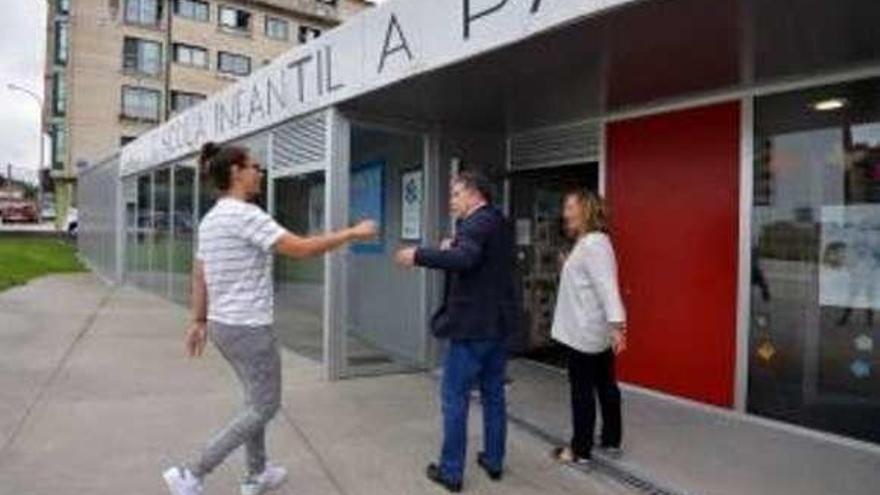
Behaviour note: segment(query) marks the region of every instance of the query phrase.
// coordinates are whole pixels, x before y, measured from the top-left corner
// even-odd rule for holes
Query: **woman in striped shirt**
[[[377,235],[377,225],[371,221],[364,221],[351,228],[312,237],[300,237],[284,229],[252,201],[260,194],[263,174],[262,168],[245,148],[208,143],[201,149],[200,166],[222,196],[199,224],[197,253],[192,276],[192,322],[186,333],[186,350],[190,357],[201,356],[208,336],[234,369],[245,391],[246,402],[240,413],[210,441],[197,460],[165,471],[163,476],[173,495],[196,495],[202,493],[202,480],[234,450],[243,445],[246,449],[247,475],[241,486],[241,495],[255,495],[280,486],[287,477],[283,467],[267,465],[265,450],[265,427],[279,409],[281,400],[281,365],[276,335],[273,329],[273,297],[272,258],[275,253],[293,258],[319,256],[353,241],[371,239]]]

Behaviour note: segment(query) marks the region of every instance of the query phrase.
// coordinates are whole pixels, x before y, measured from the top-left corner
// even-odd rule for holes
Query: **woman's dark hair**
[[[227,191],[231,185],[231,170],[234,165],[243,166],[247,159],[249,152],[247,148],[239,146],[221,146],[213,142],[206,142],[201,149],[199,159],[199,166],[202,173],[210,178],[212,183],[217,190],[223,192]]]

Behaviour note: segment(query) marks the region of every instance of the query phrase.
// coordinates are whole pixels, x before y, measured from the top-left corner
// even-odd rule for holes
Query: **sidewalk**
[[[624,392],[624,458],[619,461],[606,460],[612,468],[672,493],[726,495],[874,495],[880,492],[880,448],[859,449],[840,445],[810,434],[717,409],[662,397],[657,394],[626,388]],[[536,427],[550,438],[570,438],[568,416],[561,413],[568,405],[568,384],[562,371],[525,361],[512,362],[509,373],[515,381],[508,399],[511,414],[527,424]]]
[[[196,451],[235,411],[239,401],[234,376],[212,348],[201,361],[184,360],[181,340],[186,311],[158,298],[132,289],[110,290],[89,274],[45,278],[0,294],[0,495],[165,494],[159,475],[162,468]],[[444,494],[423,478],[424,465],[436,456],[439,421],[433,381],[425,375],[405,375],[334,382],[323,382],[313,362],[286,351],[283,356],[285,388],[282,414],[270,425],[269,454],[290,469],[291,481],[278,493],[303,495]],[[547,455],[549,445],[515,425],[510,430],[508,475],[502,483],[492,483],[471,464],[465,479],[467,494],[572,494],[621,495],[633,492],[601,474],[588,475],[554,464]],[[209,479],[206,494],[236,494],[242,455],[236,454]],[[478,450],[479,427],[473,422],[470,452]]]

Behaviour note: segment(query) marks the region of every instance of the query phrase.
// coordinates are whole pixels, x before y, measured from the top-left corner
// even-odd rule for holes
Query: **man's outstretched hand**
[[[395,255],[395,262],[402,267],[407,268],[413,268],[415,265],[415,258],[416,248],[412,247],[404,248],[398,250]]]

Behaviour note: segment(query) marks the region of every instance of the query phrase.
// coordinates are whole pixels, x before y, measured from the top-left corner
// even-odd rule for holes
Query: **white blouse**
[[[626,319],[625,310],[621,298],[618,282],[617,265],[611,240],[605,233],[594,232],[581,237],[563,265],[551,335],[554,340],[585,353],[602,353],[611,346],[610,337],[612,324],[623,324]]]

